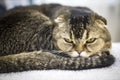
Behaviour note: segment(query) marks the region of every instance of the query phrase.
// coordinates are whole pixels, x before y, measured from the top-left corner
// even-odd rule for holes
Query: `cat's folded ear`
[[[63,15],[58,16],[56,19],[54,19],[55,24],[56,23],[61,23],[65,21],[65,16]]]
[[[107,25],[107,20],[103,17],[97,14],[95,14],[95,19],[102,20],[100,21],[104,22],[105,25]]]

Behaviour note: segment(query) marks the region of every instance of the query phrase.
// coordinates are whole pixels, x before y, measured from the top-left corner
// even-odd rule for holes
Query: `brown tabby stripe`
[[[71,27],[71,31],[72,30],[74,35],[75,35],[76,38],[80,38],[81,39],[83,35],[84,31],[86,28],[87,24],[89,24],[89,17],[87,16],[78,16],[80,17],[71,16],[69,23]]]
[[[54,49],[52,39],[52,33],[53,28],[54,28],[52,24],[50,24],[50,20],[40,15],[42,14],[37,11],[31,10],[28,10],[24,11],[18,11],[17,13],[17,11],[12,14],[6,16],[1,19],[0,20],[0,56],[4,56],[10,54],[15,54],[23,52],[28,52],[38,50],[45,49],[49,50]]]

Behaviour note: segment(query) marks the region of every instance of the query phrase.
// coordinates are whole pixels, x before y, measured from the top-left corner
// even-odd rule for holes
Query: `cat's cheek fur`
[[[104,40],[100,39],[96,39],[98,40],[94,42],[95,43],[89,44],[87,46],[88,51],[92,52],[93,53],[100,51],[104,46],[105,44]]]
[[[63,39],[59,39],[58,41],[57,39],[57,45],[58,49],[59,49],[66,52],[67,50],[67,52],[71,50],[72,48],[72,44],[66,43]]]

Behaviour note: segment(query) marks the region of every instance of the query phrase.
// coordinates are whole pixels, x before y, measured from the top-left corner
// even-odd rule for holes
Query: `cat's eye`
[[[64,38],[64,40],[68,43],[72,43],[74,42],[70,39]]]
[[[91,43],[95,41],[97,39],[95,38],[91,38],[86,41],[87,43]]]

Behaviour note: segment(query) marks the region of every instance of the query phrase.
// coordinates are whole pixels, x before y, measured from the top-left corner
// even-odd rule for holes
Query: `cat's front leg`
[[[67,52],[66,52],[59,50],[51,50],[50,52],[54,54],[66,57],[79,57],[80,55],[77,51]]]
[[[67,54],[68,53],[60,50],[49,50],[48,52],[52,53],[53,54],[65,57],[71,57]]]

